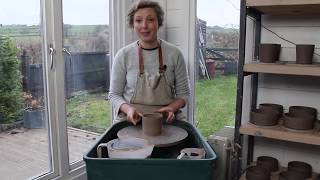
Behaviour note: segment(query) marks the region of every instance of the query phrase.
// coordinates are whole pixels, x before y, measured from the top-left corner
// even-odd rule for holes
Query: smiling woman
[[[186,105],[190,93],[189,86],[189,82],[184,59],[180,50],[173,45],[157,37],[157,33],[160,26],[162,26],[164,13],[162,9],[158,3],[150,1],[139,1],[133,5],[128,14],[129,25],[131,26],[138,37],[138,41],[132,43],[118,51],[113,63],[111,76],[109,97],[115,109],[115,113],[116,121],[126,120],[136,125],[141,119],[144,113],[158,112],[164,114],[168,123],[177,120],[186,120],[186,118],[180,110]]]

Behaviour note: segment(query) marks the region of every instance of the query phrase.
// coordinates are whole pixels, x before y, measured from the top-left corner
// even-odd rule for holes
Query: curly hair
[[[160,28],[163,24],[164,12],[160,5],[156,2],[145,0],[139,0],[137,3],[133,4],[133,5],[129,11],[128,16],[127,14],[128,19],[127,20],[131,29],[133,26],[134,16],[136,12],[140,9],[146,8],[150,8],[154,9],[157,16],[158,24]]]

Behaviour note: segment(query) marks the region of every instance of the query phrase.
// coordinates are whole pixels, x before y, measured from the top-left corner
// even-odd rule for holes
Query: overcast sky
[[[64,24],[85,24],[89,25],[100,24],[108,24],[108,5],[107,0],[64,0],[63,2]],[[200,19],[207,21],[207,25],[212,26],[217,25],[222,26],[239,25],[239,10],[240,0],[197,0],[197,14]],[[22,24],[35,25],[39,24],[40,18],[40,0],[0,0],[0,23],[5,25],[10,24]]]

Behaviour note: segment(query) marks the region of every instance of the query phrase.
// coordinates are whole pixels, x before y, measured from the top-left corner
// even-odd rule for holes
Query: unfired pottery
[[[299,64],[312,64],[312,62],[314,50],[315,45],[307,44],[299,44],[297,45],[296,46],[296,63]]]
[[[279,170],[278,160],[275,158],[267,156],[259,156],[257,159],[257,166],[259,166],[263,167],[271,172],[275,172]]]
[[[297,116],[293,115],[290,113],[285,113],[284,118],[284,126],[290,129],[299,130],[310,130],[314,128],[315,121],[314,117],[305,115],[303,116]]]
[[[145,135],[152,136],[159,136],[161,134],[162,130],[162,123],[163,115],[160,113],[150,113],[148,114],[144,114],[142,118],[142,130]]]
[[[312,176],[312,166],[309,164],[304,162],[298,161],[292,161],[288,163],[288,172],[294,171],[302,175],[303,175],[304,178],[308,178]]]
[[[280,51],[281,49],[281,45],[279,44],[260,44],[259,51],[259,56],[260,62],[267,63],[273,63],[279,60]]]
[[[270,180],[270,177],[271,175],[269,171],[262,167],[256,166],[251,166],[253,167],[249,167],[246,172],[246,179],[249,180]]]
[[[281,118],[283,114],[283,106],[278,104],[268,103],[263,103],[259,104],[259,109],[261,109],[263,111],[274,110],[278,112],[279,114],[279,118]]]
[[[279,176],[279,180],[305,180],[305,177],[301,174],[295,171],[284,171],[280,173]]]
[[[289,113],[295,116],[311,116],[315,118],[316,120],[317,116],[317,109],[313,108],[314,107],[300,106],[290,106],[289,109]]]
[[[250,112],[250,122],[253,124],[260,126],[273,126],[278,124],[279,117],[279,113],[277,111],[273,110],[264,111],[260,109],[258,109]]]

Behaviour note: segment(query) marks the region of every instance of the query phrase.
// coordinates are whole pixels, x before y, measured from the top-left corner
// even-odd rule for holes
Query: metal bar
[[[254,146],[254,136],[249,135],[248,138],[248,144],[247,159],[247,165],[250,165],[253,160]]]
[[[237,90],[236,109],[235,130],[234,138],[234,142],[239,145],[242,146],[242,137],[239,130],[241,125],[242,115],[243,90],[243,86],[244,78],[243,68],[245,60],[245,53],[246,31],[246,19],[247,13],[246,2],[245,0],[241,0],[240,9],[240,25],[239,54],[238,73]],[[233,180],[237,180],[240,178],[242,169],[241,164],[242,152],[240,148],[236,148],[236,152],[233,154],[232,161],[232,178]]]
[[[253,18],[255,18],[255,28],[254,55],[254,59],[258,59],[259,55],[259,47],[261,40],[261,15],[258,11],[254,11],[252,9],[250,13]],[[256,109],[257,105],[258,89],[258,73],[254,73],[252,76],[251,83],[251,110],[252,110]],[[248,136],[248,145],[247,162],[248,166],[253,161],[254,147],[254,136]]]

